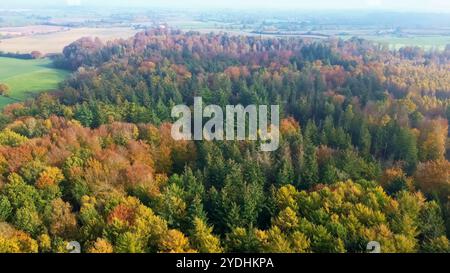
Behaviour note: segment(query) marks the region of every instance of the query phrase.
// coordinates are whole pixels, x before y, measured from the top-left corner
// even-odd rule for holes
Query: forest
[[[54,57],[55,66],[73,71],[71,75],[55,92],[43,93],[33,99],[6,106],[0,116],[0,252],[67,252],[67,242],[77,241],[86,253],[223,253],[363,253],[369,241],[380,241],[382,252],[393,253],[427,252],[450,252],[450,153],[448,121],[450,117],[450,45],[441,51],[407,47],[395,50],[358,38],[346,40],[332,38],[320,41],[290,37],[279,38],[191,32],[156,28],[140,32],[131,38],[104,43],[97,39],[83,38],[65,47],[63,54]],[[171,136],[171,107],[180,104],[193,105],[193,97],[202,97],[204,104],[280,105],[280,147],[275,152],[261,152],[256,141],[174,141]]]

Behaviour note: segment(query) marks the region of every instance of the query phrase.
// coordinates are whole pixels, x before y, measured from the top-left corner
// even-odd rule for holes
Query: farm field
[[[34,26],[12,27],[1,27],[0,30],[0,35],[12,38],[17,37],[29,35],[36,35],[47,34],[66,30],[67,28],[60,26],[38,25],[32,25]]]
[[[0,96],[0,108],[2,108],[8,104],[26,99],[32,95],[42,91],[52,90],[56,88],[60,82],[64,80],[68,76],[69,72],[63,70],[52,68],[51,64],[51,60],[47,59],[27,60],[0,57],[0,82],[4,83],[10,87],[10,97]]]
[[[90,36],[99,38],[103,41],[112,40],[122,38],[129,38],[139,31],[132,28],[118,27],[113,28],[73,28],[68,30],[44,34],[34,35],[0,40],[0,51],[17,53],[15,52],[24,53],[28,53],[32,51],[39,51],[44,54],[53,53],[61,53],[64,47],[76,40],[82,37]]]
[[[442,35],[431,35],[429,36],[421,35],[405,37],[397,37],[389,35],[380,36],[374,35],[354,35],[377,43],[388,45],[392,49],[398,49],[402,47],[409,46],[415,46],[420,47],[426,50],[433,49],[444,50],[447,44],[450,44],[450,36]],[[352,35],[339,35],[337,36],[346,39],[353,37]]]

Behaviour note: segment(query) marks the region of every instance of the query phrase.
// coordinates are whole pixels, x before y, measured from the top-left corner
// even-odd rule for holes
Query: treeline
[[[38,52],[39,51],[34,51],[30,53],[16,53],[6,52],[0,51],[0,57],[4,57],[20,59],[28,60],[31,59],[38,59],[43,57],[42,53]]]
[[[78,240],[85,252],[364,252],[368,241],[380,241],[383,252],[448,252],[450,228],[450,164],[448,160],[448,120],[450,116],[449,52],[424,52],[408,49],[393,52],[359,39],[316,42],[299,39],[266,39],[156,29],[139,33],[133,38],[103,44],[98,40],[82,39],[66,47],[55,63],[75,71],[57,92],[6,107],[0,118],[0,239],[0,252],[64,252],[66,241]],[[170,135],[170,108],[179,103],[192,104],[194,96],[201,96],[205,104],[279,104],[282,112],[280,149],[272,153],[258,152],[258,143],[243,141],[239,142],[173,141]]]

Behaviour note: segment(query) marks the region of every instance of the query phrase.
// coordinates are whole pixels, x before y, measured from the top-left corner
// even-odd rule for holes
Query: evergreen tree
[[[304,163],[301,168],[301,172],[300,181],[299,187],[305,189],[309,189],[317,183],[319,178],[317,157],[316,153],[316,149],[309,139],[305,139],[305,148]]]

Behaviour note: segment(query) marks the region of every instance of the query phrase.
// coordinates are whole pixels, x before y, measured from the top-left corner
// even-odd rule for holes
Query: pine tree
[[[406,169],[408,173],[412,173],[415,169],[418,162],[418,156],[417,141],[415,136],[411,133],[409,129],[401,128],[397,136],[396,141],[396,159],[404,160],[406,164]]]
[[[317,160],[316,149],[314,145],[308,140],[310,139],[305,139],[305,148],[304,163],[302,167],[301,166],[300,188],[308,189],[315,185],[318,181],[319,176],[318,171],[318,164]]]
[[[364,122],[363,122],[360,127],[359,131],[358,146],[361,152],[364,156],[368,156],[370,152],[371,144],[371,137],[367,124]]]
[[[277,159],[278,163],[276,176],[276,183],[279,185],[284,185],[293,183],[294,179],[294,169],[292,164],[290,148],[287,144],[288,143],[283,143],[281,148],[280,146],[279,151],[281,152],[277,153]]]

